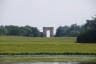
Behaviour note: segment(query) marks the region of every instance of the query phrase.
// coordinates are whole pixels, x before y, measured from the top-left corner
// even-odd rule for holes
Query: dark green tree
[[[87,23],[83,26],[86,28],[77,38],[77,42],[80,43],[96,43],[96,18],[92,19],[94,20],[87,20]]]
[[[0,26],[0,35],[6,35],[7,34],[7,30],[4,26]]]
[[[11,25],[9,26],[5,26],[5,27],[7,30],[7,35],[18,35],[19,29],[19,28],[20,27]]]
[[[80,34],[81,28],[80,26],[76,24],[72,24],[70,27],[69,32],[69,36],[74,37],[78,36]]]
[[[61,26],[57,28],[56,33],[56,37],[64,37],[64,27]]]
[[[32,27],[32,31],[33,37],[40,37],[41,33],[40,32],[36,27]]]
[[[19,30],[18,35],[23,36],[33,36],[32,32],[32,28],[29,26],[25,26],[23,27],[19,27]]]
[[[81,30],[81,27],[80,26],[76,24],[72,24],[71,26],[67,26],[61,27],[63,26],[58,27],[56,31],[56,37],[74,37],[78,36]]]

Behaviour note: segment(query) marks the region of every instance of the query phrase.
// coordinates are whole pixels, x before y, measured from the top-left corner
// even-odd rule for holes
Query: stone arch
[[[50,33],[50,37],[51,37],[55,36],[53,35],[54,31],[53,33],[54,29],[53,27],[43,27],[43,36],[46,37],[47,37],[47,32],[49,29]]]

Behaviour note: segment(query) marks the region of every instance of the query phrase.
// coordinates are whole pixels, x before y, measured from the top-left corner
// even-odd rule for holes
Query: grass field
[[[55,38],[35,38],[29,37],[15,36],[0,36],[0,53],[96,53],[96,44],[84,44],[76,43],[76,38],[74,37],[69,37]]]

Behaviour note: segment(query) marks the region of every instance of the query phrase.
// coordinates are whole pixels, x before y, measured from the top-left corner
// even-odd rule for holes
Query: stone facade
[[[50,37],[51,37],[55,36],[53,35],[54,31],[53,33],[54,29],[53,27],[43,27],[43,36],[46,37],[47,37],[47,32],[49,29],[50,33]]]

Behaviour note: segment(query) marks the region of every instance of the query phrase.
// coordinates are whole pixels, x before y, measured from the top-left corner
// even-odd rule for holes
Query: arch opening
[[[47,29],[46,37],[49,37],[47,38],[52,37],[50,35],[50,31],[48,30]]]
[[[52,27],[43,27],[43,37],[53,37],[53,32],[54,34],[53,30],[54,32],[54,28]]]

